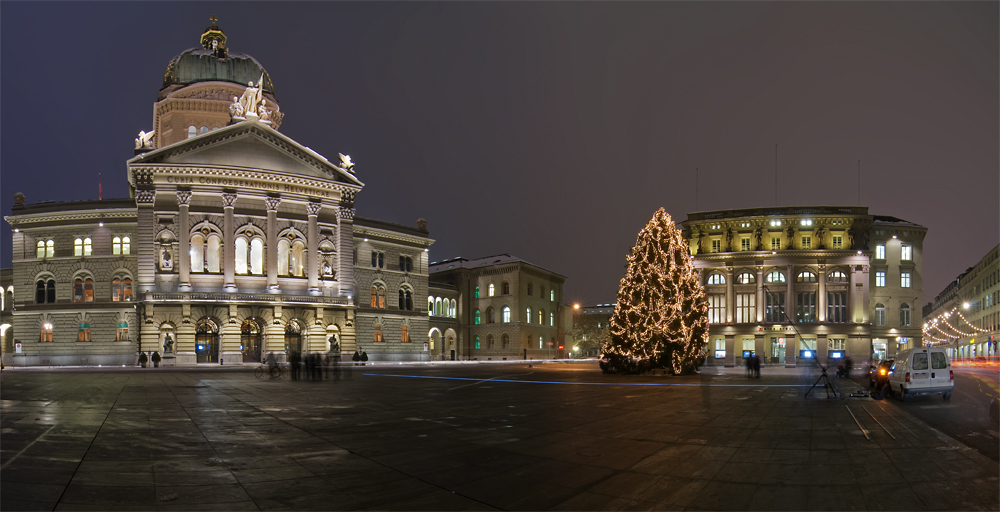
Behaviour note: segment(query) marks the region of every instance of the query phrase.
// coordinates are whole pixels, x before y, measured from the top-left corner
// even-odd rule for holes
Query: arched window
[[[84,295],[83,302],[93,302],[94,298],[94,287],[92,278],[87,277],[84,281]]]
[[[442,316],[442,301],[439,297],[435,299],[435,316]]]
[[[261,361],[261,341],[262,339],[260,326],[253,320],[248,319],[242,323],[241,328],[240,347],[244,357],[244,361],[248,362],[253,361]]]
[[[78,342],[91,342],[90,322],[82,322],[79,324],[78,335]]]
[[[83,256],[92,256],[92,239],[88,237],[89,238],[84,238],[83,243]],[[124,253],[128,255],[128,252]],[[127,236],[126,239],[127,241]]]
[[[413,310],[412,295],[410,290],[403,288],[398,291],[398,308],[401,310]]]
[[[197,135],[197,128],[193,125],[188,126],[187,138],[189,138],[193,137]]]
[[[235,271],[237,274],[244,275],[248,273],[248,243],[246,239],[242,237],[238,237],[235,242]]]
[[[301,241],[297,240],[292,245],[290,263],[290,273],[297,277],[304,277],[304,245]]]
[[[199,134],[204,134],[209,132],[209,128],[206,126],[201,126]]]
[[[434,297],[432,296],[428,296],[428,316],[433,316],[433,311]]]
[[[83,302],[84,293],[83,278],[76,278],[74,281],[74,289],[73,302]]]
[[[550,326],[555,326],[555,319],[554,312],[550,312]]]
[[[509,295],[510,293],[510,286],[509,282],[504,281],[502,284],[502,294],[505,295]]]
[[[45,257],[50,258],[54,257],[54,241],[50,239],[46,241]]]
[[[531,282],[527,283],[527,295],[531,296],[533,293],[533,286]]]
[[[829,273],[828,278],[828,282],[847,282],[848,280],[846,274],[842,271],[836,270]]]
[[[525,319],[526,323],[531,323],[532,317],[531,315],[532,311],[530,307],[526,308],[526,315]]]
[[[286,239],[282,239],[278,241],[277,249],[277,270],[279,276],[289,276],[289,270],[290,242]]]
[[[752,273],[748,272],[741,272],[736,278],[736,284],[755,284],[755,277]]]
[[[480,325],[481,323],[481,313],[479,309],[474,310],[474,324],[476,325]]]
[[[907,327],[911,325],[911,311],[910,306],[906,303],[902,303],[900,307],[900,327]]]
[[[809,271],[803,271],[798,274],[796,281],[804,283],[810,283],[817,282],[816,276],[813,272]]]
[[[474,298],[479,298],[480,296],[480,287],[477,285],[474,290]]]
[[[45,322],[41,325],[40,334],[40,342],[53,342],[53,325],[49,322]]]
[[[875,313],[874,324],[877,326],[886,326],[886,306],[882,303],[877,303],[875,306]]]
[[[486,313],[486,322],[487,324],[491,324],[495,323],[495,312],[494,308],[491,306],[487,308]]]
[[[204,272],[204,238],[200,235],[196,234],[191,237],[189,253],[190,253],[190,260],[191,272],[196,273]]]
[[[45,257],[46,248],[45,241],[39,240],[36,245],[36,257],[41,258]]]
[[[508,349],[510,344],[510,339],[508,335],[506,334],[502,334],[501,339],[501,347],[504,349]]]
[[[254,275],[264,275],[264,252],[263,241],[259,238],[252,238],[250,245],[250,257],[249,259],[250,273]]]
[[[712,285],[725,285],[726,283],[725,277],[721,274],[717,273],[714,273],[709,276],[707,284]]]
[[[112,255],[118,255],[122,254],[121,237],[115,236],[112,240]]]
[[[205,256],[207,272],[213,273],[217,273],[221,272],[220,266],[221,260],[221,250],[222,246],[221,239],[218,235],[213,234],[209,236],[206,246]]]
[[[550,292],[550,301],[556,301],[555,294],[556,293],[554,289],[551,289]]]
[[[767,275],[765,279],[767,283],[782,283],[786,282],[785,274],[778,270],[774,270]]]
[[[502,312],[503,312],[503,316],[502,318],[504,323],[510,323],[511,321],[511,311],[510,307],[506,306],[504,306]]]
[[[381,309],[385,309],[385,290],[384,286],[378,284],[374,284],[371,288],[371,307]]]
[[[408,330],[408,326],[404,325],[401,328],[401,342],[404,343],[409,343],[410,341]]]
[[[112,282],[112,301],[132,301],[132,286],[131,279],[128,277],[121,278],[115,277]]]
[[[487,337],[487,348],[492,349],[496,348],[495,347],[495,342],[494,337],[491,333]]]
[[[495,295],[494,290],[495,292],[494,284],[490,283],[488,287],[488,295],[489,297],[493,297]]]
[[[297,321],[293,320],[286,325],[284,338],[285,344],[285,351],[287,352],[300,349],[302,340],[302,328]]]
[[[74,256],[83,256],[83,242],[82,238],[76,238],[74,242]]]
[[[538,313],[538,321],[539,325],[544,325],[544,310],[540,309]]]
[[[451,318],[456,318],[457,316],[457,302],[454,298],[449,302],[451,303],[450,314]]]

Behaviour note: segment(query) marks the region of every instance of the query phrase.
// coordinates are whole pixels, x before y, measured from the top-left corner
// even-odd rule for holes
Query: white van
[[[954,374],[946,352],[943,348],[924,347],[904,350],[896,355],[890,371],[888,380],[892,393],[905,402],[910,396],[936,394],[941,394],[944,400],[949,400],[954,387]]]

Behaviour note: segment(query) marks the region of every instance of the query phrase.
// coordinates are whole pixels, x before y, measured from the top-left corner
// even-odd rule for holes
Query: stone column
[[[265,201],[267,212],[267,244],[266,261],[267,283],[266,289],[268,293],[280,293],[277,276],[277,243],[278,239],[276,215],[278,207],[281,201],[279,197],[269,197],[265,197]]]
[[[734,306],[735,306],[734,288],[733,275],[734,271],[733,267],[726,267],[726,323],[733,323],[735,316]]]
[[[794,265],[790,264],[787,267],[785,312],[787,316],[787,321],[793,323],[797,323],[795,312],[796,301],[795,292],[795,278]],[[792,331],[792,337],[785,336],[786,342],[786,366],[795,366],[797,353],[797,342],[794,331]]]
[[[282,322],[282,308],[279,304],[273,307],[272,321],[265,327],[265,339],[264,352],[274,352],[277,361],[287,361],[287,356],[284,352],[284,325]]]
[[[242,352],[240,351],[241,333],[241,326],[238,321],[238,312],[236,304],[230,303],[228,319],[220,330],[220,364],[229,365],[242,365],[243,361]]]
[[[182,322],[177,326],[176,333],[177,338],[174,351],[176,356],[175,365],[192,365],[196,364],[196,353],[195,349],[196,333],[196,329],[195,320],[191,320],[191,305],[188,303],[182,305]]]
[[[308,284],[308,294],[315,296],[322,295],[322,291],[319,286],[318,272],[319,268],[318,239],[319,235],[318,228],[318,213],[322,206],[320,202],[310,201],[307,205],[308,216],[307,255],[305,259],[307,280]]]
[[[176,192],[179,211],[178,253],[176,260],[179,265],[179,280],[178,291],[186,292],[191,290],[190,277],[190,253],[189,249],[190,237],[189,212],[189,204],[192,192],[188,190],[179,190]]]
[[[354,191],[343,191],[337,211],[338,217],[337,241],[338,259],[337,279],[339,296],[351,298],[353,304],[357,304],[354,287],[353,272],[353,253],[354,249],[353,234],[353,220],[355,211],[353,207],[355,195]],[[353,355],[353,346],[351,351]]]
[[[823,264],[819,264],[817,270],[818,287],[817,308],[817,318],[820,323],[827,322],[827,302],[825,280],[826,282],[826,266]]]
[[[224,291],[232,293],[237,291],[235,284],[235,247],[234,206],[238,195],[234,193],[223,193],[222,197],[224,208],[224,237],[222,254],[224,275]]]
[[[766,305],[764,289],[764,267],[759,265],[756,269],[756,306],[755,306],[757,322],[761,324],[764,320],[764,316]]]
[[[137,264],[136,287],[138,294],[137,300],[144,300],[143,295],[147,292],[155,291],[157,286],[155,280],[157,255],[153,254],[154,248],[153,240],[157,221],[154,211],[155,195],[155,190],[136,190],[135,195],[137,210],[137,232],[134,244]],[[151,177],[145,179],[151,182]]]

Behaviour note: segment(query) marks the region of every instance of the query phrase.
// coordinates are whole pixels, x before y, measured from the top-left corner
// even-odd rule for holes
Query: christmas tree
[[[602,348],[605,362],[601,366],[606,373],[634,373],[656,368],[667,368],[675,374],[686,374],[694,371],[704,357],[708,339],[708,316],[704,289],[693,266],[688,246],[669,215],[661,207],[638,235],[637,243],[627,259],[628,265],[617,296],[617,303],[611,321],[611,338]]]

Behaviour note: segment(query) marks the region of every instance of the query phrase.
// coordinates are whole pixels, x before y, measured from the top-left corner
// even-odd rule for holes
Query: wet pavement
[[[366,365],[324,381],[255,378],[250,368],[5,370],[0,415],[0,507],[4,510],[485,510],[1000,510],[998,463],[918,420],[898,406],[865,398],[827,399],[823,389],[802,397],[816,377],[812,369],[765,369],[763,379],[747,380],[739,370],[708,370],[704,375],[680,378],[603,376],[594,364],[513,364]],[[844,392],[859,387],[846,380]]]

